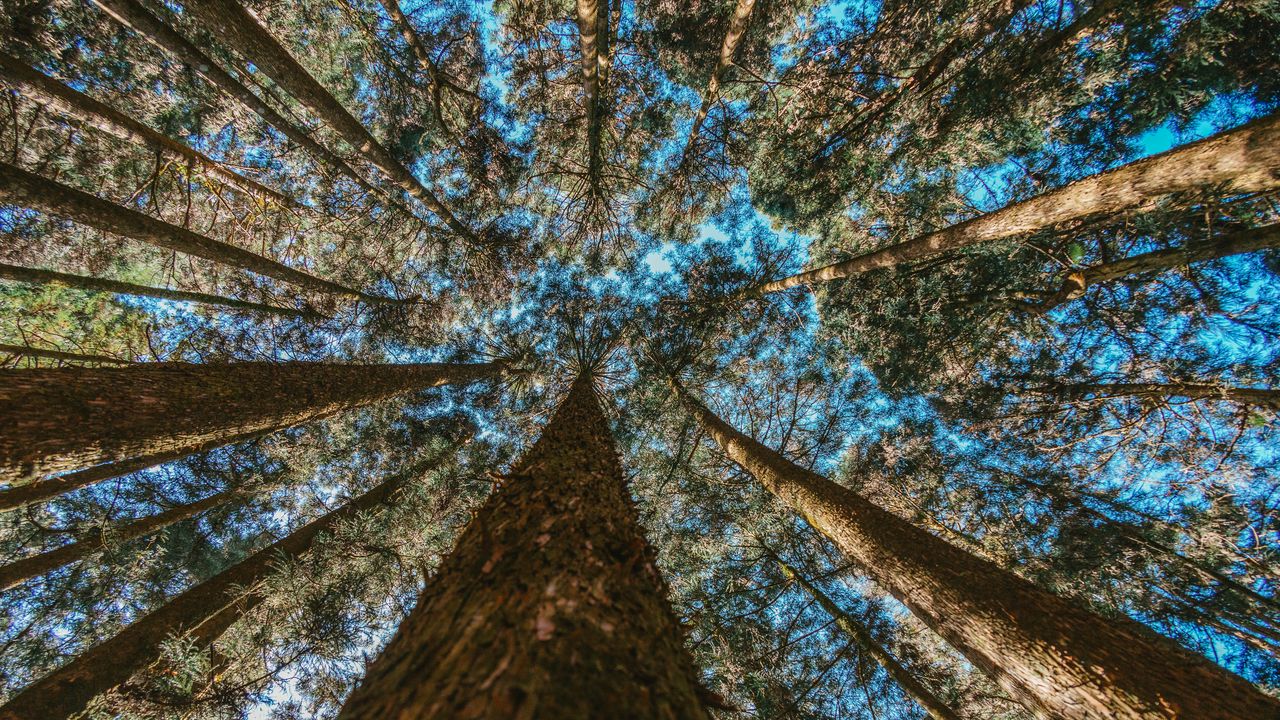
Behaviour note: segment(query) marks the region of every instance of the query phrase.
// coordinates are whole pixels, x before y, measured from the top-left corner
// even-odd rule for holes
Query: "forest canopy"
[[[67,718],[713,718],[1007,720],[1030,718],[1280,718],[1280,0],[685,0],[1,0],[0,30],[0,720]]]

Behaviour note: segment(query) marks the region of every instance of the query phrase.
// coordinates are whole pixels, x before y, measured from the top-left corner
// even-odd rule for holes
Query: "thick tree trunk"
[[[67,565],[81,561],[115,543],[121,543],[151,534],[170,525],[196,516],[210,509],[220,506],[244,495],[243,490],[228,490],[194,502],[178,506],[150,516],[108,527],[95,529],[92,533],[75,542],[32,556],[23,558],[0,567],[0,590],[8,590],[28,580],[51,572]]]
[[[699,138],[702,127],[712,108],[719,98],[723,81],[734,62],[739,45],[747,30],[756,0],[737,0],[729,27],[723,40],[718,61],[693,122],[680,162],[680,167],[685,166],[689,161],[693,150]]]
[[[0,201],[64,217],[93,228],[256,273],[315,291],[354,297],[371,302],[404,302],[397,299],[367,294],[309,274],[235,246],[199,234],[187,229],[113,203],[90,194],[43,178],[11,165],[0,163]]]
[[[4,344],[0,344],[0,352],[18,356],[38,357],[65,361],[127,365],[134,364],[134,361],[102,355],[83,354],[47,349],[32,348],[27,346]]]
[[[76,122],[123,140],[148,146],[159,152],[168,153],[195,164],[207,173],[251,195],[288,206],[296,206],[294,199],[229,169],[221,163],[186,145],[157,132],[143,123],[124,114],[39,72],[7,54],[0,53],[0,80],[21,93],[40,98],[57,112]]]
[[[830,615],[837,625],[880,665],[908,696],[914,700],[935,720],[960,720],[960,716],[944,701],[932,692],[890,653],[878,643],[862,623],[844,611],[825,593],[795,569],[781,560],[776,560],[785,576],[799,585]]]
[[[80,713],[93,698],[122,684],[157,660],[163,643],[175,635],[185,634],[197,647],[207,648],[237,620],[263,601],[254,588],[280,564],[307,551],[317,536],[358,513],[368,513],[391,501],[396,490],[424,469],[420,466],[386,481],[333,512],[307,524],[282,539],[181,594],[12,697],[0,710],[0,720],[60,720]]]
[[[750,288],[743,296],[760,295],[796,287],[848,277],[876,269],[887,268],[980,243],[1022,235],[1086,217],[1146,208],[1170,194],[1220,186],[1226,194],[1263,191],[1280,187],[1280,112],[1212,137],[1073,182],[1061,188],[950,227],[840,262]]]
[[[306,132],[280,114],[199,49],[134,0],[92,0],[109,15],[159,48],[172,54],[187,64],[213,85],[248,108],[294,143],[306,150],[312,156],[340,174],[346,176],[369,194],[382,199],[410,218],[412,213],[382,189],[372,184],[344,160],[315,140]]]
[[[0,278],[28,284],[41,285],[57,285],[95,292],[106,292],[121,295],[148,297],[180,302],[191,302],[319,321],[323,316],[313,310],[275,306],[196,292],[143,286],[125,282],[24,267],[0,263]]]
[[[185,9],[220,41],[257,67],[333,129],[349,144],[393,182],[435,214],[465,241],[476,246],[482,244],[473,231],[460,221],[384,147],[276,40],[257,18],[235,0],[193,0],[185,5]]]
[[[1096,265],[1068,274],[1059,292],[1034,307],[1037,312],[1044,313],[1068,301],[1081,297],[1090,286],[1117,281],[1132,275],[1143,273],[1158,273],[1188,266],[1192,264],[1265,249],[1280,247],[1280,223],[1231,233],[1210,239],[1194,241],[1180,247],[1169,248],[1136,255],[1116,261]]]
[[[1133,383],[1064,383],[1029,389],[1031,393],[1050,396],[1061,402],[1100,400],[1112,398],[1148,398],[1164,400],[1172,398],[1184,398],[1192,400],[1219,400],[1245,406],[1260,406],[1280,410],[1280,389],[1234,387],[1208,383],[1174,382],[1166,383],[1137,382]]]
[[[1022,704],[1042,717],[1150,720],[1170,717],[1219,720],[1277,717],[1280,703],[1257,690],[1249,683],[1129,619],[1108,620],[1041,589],[1018,576],[962,550],[872,504],[854,492],[793,463],[729,426],[672,381],[681,402],[730,457],[760,481],[768,490],[807,519],[896,598]]]
[[[582,78],[587,126],[587,159],[588,175],[590,182],[597,186],[603,169],[603,127],[606,105],[604,97],[608,90],[608,76],[610,68],[610,8],[608,0],[577,0],[577,22],[580,34]]]
[[[666,599],[666,591],[628,495],[609,428],[588,378],[578,380],[540,438],[475,516],[401,628],[340,713],[345,720],[396,718],[467,720],[519,718],[553,720],[602,717],[646,719],[706,718],[695,672]]]
[[[0,480],[15,482],[29,477],[70,471],[105,463],[173,452],[194,452],[255,437],[424,388],[453,383],[468,383],[498,374],[499,364],[356,365],[289,362],[206,365],[171,363],[140,364],[125,368],[67,368],[0,371],[0,416],[7,420],[0,428]]]

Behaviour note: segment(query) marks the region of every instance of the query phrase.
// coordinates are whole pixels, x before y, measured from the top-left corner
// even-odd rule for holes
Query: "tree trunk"
[[[41,285],[56,285],[94,292],[106,292],[122,295],[149,297],[180,302],[191,302],[299,318],[315,321],[324,317],[313,310],[275,306],[196,292],[144,286],[125,282],[24,267],[0,263],[0,278],[28,284]]]
[[[9,482],[162,453],[189,453],[256,437],[420,389],[452,383],[468,383],[498,374],[499,364],[463,364],[358,365],[288,362],[215,365],[156,363],[117,368],[0,370],[0,416],[8,420],[0,428],[0,479]]]
[[[258,68],[334,130],[350,145],[388,178],[434,213],[465,241],[474,246],[482,244],[473,231],[453,216],[447,208],[373,137],[366,128],[341,105],[270,33],[255,16],[234,0],[193,0],[184,6],[186,11],[221,42]]]
[[[1276,717],[1280,704],[1243,680],[1130,619],[1106,620],[1017,576],[953,546],[874,505],[852,491],[799,466],[735,430],[696,401],[672,379],[681,402],[728,455],[780,499],[803,516],[890,593],[1028,709],[1044,717],[1147,719],[1173,717],[1209,720]]]
[[[380,198],[410,218],[412,213],[382,189],[371,184],[347,162],[329,150],[270,106],[229,73],[221,68],[201,50],[180,35],[135,0],[92,0],[105,12],[123,25],[130,28],[157,47],[172,54],[187,64],[213,85],[251,110],[291,141],[301,147],[318,160],[351,180],[367,193]]]
[[[398,33],[408,46],[421,67],[432,81],[431,95],[436,116],[442,127],[447,127],[442,104],[442,92],[446,89],[461,94],[478,103],[483,103],[483,99],[477,93],[461,86],[444,72],[430,55],[420,36],[415,30],[408,16],[401,10],[398,0],[378,0],[387,13]]]
[[[101,363],[123,365],[135,364],[133,361],[103,355],[81,354],[48,349],[33,348],[26,346],[6,344],[0,344],[0,352],[18,356],[40,357],[67,361]]]
[[[216,440],[194,449],[184,447],[177,450],[152,454],[128,460],[103,464],[51,478],[0,490],[0,511],[12,510],[47,500],[93,484],[144,470],[191,455],[221,447],[224,443]]]
[[[598,187],[603,168],[602,143],[604,116],[604,96],[608,91],[608,77],[610,66],[610,10],[608,0],[577,0],[577,21],[580,34],[582,77],[587,128],[587,162],[589,182]]]
[[[1068,402],[1117,398],[1139,398],[1164,399],[1181,397],[1191,400],[1216,400],[1234,403],[1243,406],[1261,406],[1280,411],[1280,389],[1233,387],[1207,383],[1174,382],[1168,383],[1090,383],[1058,384],[1031,389],[1032,393],[1048,395],[1062,402]]]
[[[960,716],[945,702],[933,693],[890,653],[875,640],[866,627],[851,615],[845,612],[825,593],[787,563],[778,558],[777,562],[785,576],[799,585],[827,612],[841,629],[846,633],[886,671],[905,693],[914,700],[935,720],[960,720]]]
[[[1213,238],[1191,242],[1179,247],[1168,248],[1136,255],[1116,261],[1096,265],[1068,274],[1059,292],[1035,306],[1037,312],[1044,313],[1068,301],[1081,297],[1089,286],[1117,281],[1138,273],[1157,273],[1188,266],[1192,264],[1265,249],[1280,247],[1280,223],[1236,232]]]
[[[1274,113],[1236,129],[1107,171],[953,226],[839,262],[751,288],[742,295],[753,296],[848,277],[876,269],[891,267],[975,244],[1022,235],[1091,216],[1143,209],[1171,194],[1221,186],[1224,193],[1258,192],[1280,187],[1280,113]]]
[[[472,520],[411,613],[340,713],[339,718],[543,719],[607,717],[645,719],[706,718],[695,671],[682,642],[682,634],[666,600],[666,590],[627,493],[612,436],[588,377],[579,379],[540,437]]]
[[[208,510],[229,502],[245,494],[244,490],[228,490],[200,500],[175,507],[150,516],[108,527],[97,528],[78,541],[32,556],[23,558],[0,567],[0,591],[13,588],[28,580],[51,572],[67,565],[81,561],[114,543],[121,543],[151,534],[170,525],[196,516]]]
[[[235,246],[208,237],[56,182],[48,180],[11,165],[0,163],[0,201],[65,217],[90,227],[230,266],[250,271],[315,291],[348,296],[372,302],[404,302],[397,299],[367,294],[309,274]]]
[[[257,585],[272,573],[275,567],[307,551],[319,534],[333,528],[339,522],[360,513],[368,513],[391,501],[396,490],[424,470],[421,464],[406,472],[396,475],[333,512],[307,524],[282,539],[186,591],[28,687],[0,707],[0,720],[60,720],[80,713],[93,698],[120,685],[158,660],[162,644],[172,636],[184,634],[198,647],[207,648],[235,622],[262,602],[262,596],[255,591]]]
[[[738,48],[747,29],[756,0],[737,0],[729,27],[723,40],[717,65],[711,77],[692,125],[679,166],[683,167],[688,163],[694,148],[700,135],[701,129],[710,111],[720,96],[722,82],[733,64]]]

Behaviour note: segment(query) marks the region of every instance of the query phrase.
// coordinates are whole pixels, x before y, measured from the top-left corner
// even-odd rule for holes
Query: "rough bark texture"
[[[0,720],[56,720],[70,717],[84,710],[93,698],[122,684],[157,660],[161,644],[176,634],[184,634],[199,647],[208,647],[237,620],[260,603],[263,598],[252,590],[281,562],[297,556],[309,549],[316,537],[339,522],[360,512],[369,512],[390,501],[395,491],[413,475],[411,471],[392,478],[333,512],[302,527],[281,540],[180,594],[162,606],[15,695],[0,710]]]
[[[242,496],[244,491],[229,490],[200,500],[175,507],[156,514],[110,527],[97,528],[78,541],[32,556],[21,559],[0,567],[0,590],[8,590],[30,579],[53,571],[66,565],[80,561],[114,543],[120,543],[148,535],[170,525],[195,516]]]
[[[1248,682],[1129,619],[1108,620],[1041,589],[1014,574],[962,550],[876,506],[850,490],[797,465],[727,425],[673,382],[681,401],[730,458],[756,477],[768,490],[807,519],[898,600],[1031,711],[1044,718],[1149,720],[1172,717],[1201,720],[1280,717],[1280,702],[1262,693]]]
[[[702,127],[710,111],[719,98],[723,80],[734,63],[738,48],[749,24],[756,0],[737,0],[729,27],[723,40],[717,65],[710,79],[698,111],[694,119],[680,162],[681,168],[687,163],[700,136]]]
[[[44,285],[57,285],[84,290],[135,296],[150,297],[181,302],[190,302],[314,320],[322,319],[321,315],[312,310],[276,306],[224,297],[197,292],[150,287],[119,281],[18,266],[0,263],[0,278],[29,284]]]
[[[1033,389],[1033,393],[1052,396],[1063,402],[1125,397],[1162,399],[1177,398],[1219,400],[1244,405],[1261,406],[1280,410],[1280,389],[1235,387],[1204,383],[1177,382],[1167,383],[1095,383],[1059,384]]]
[[[707,718],[692,664],[682,644],[682,633],[666,601],[666,589],[635,516],[609,429],[588,379],[578,381],[537,442],[473,519],[412,612],[339,715],[346,720],[521,718],[553,720],[604,717],[654,720]]]
[[[104,355],[82,354],[48,349],[32,348],[27,346],[6,344],[0,344],[0,352],[18,356],[39,357],[66,361],[100,363],[123,365],[133,364],[133,361]]]
[[[0,428],[0,480],[12,482],[30,477],[74,470],[102,463],[183,451],[192,452],[255,437],[416,390],[451,383],[467,383],[496,374],[500,367],[493,364],[352,365],[291,362],[218,365],[156,363],[120,368],[67,368],[0,371],[0,416],[7,420]]]
[[[36,175],[11,165],[0,163],[0,201],[65,217],[90,227],[270,277],[311,290],[360,298],[372,302],[400,302],[396,299],[367,294],[309,274],[235,246],[219,241]]]
[[[39,97],[48,106],[73,121],[126,141],[145,145],[162,152],[170,153],[197,165],[209,174],[243,191],[260,198],[291,206],[297,203],[282,193],[237,173],[195,149],[155,131],[143,123],[124,114],[39,72],[7,54],[0,53],[0,78],[12,88],[26,95]]]
[[[945,702],[932,692],[890,653],[880,645],[865,627],[855,618],[841,609],[831,598],[802,574],[780,559],[778,564],[786,577],[802,587],[855,642],[880,665],[908,696],[914,700],[935,720],[960,720],[960,716]]]
[[[249,11],[234,0],[191,0],[185,4],[185,9],[220,41],[262,70],[269,77],[331,127],[349,144],[393,182],[435,214],[463,239],[473,244],[480,244],[473,231],[461,222],[383,146],[291,55]]]
[[[312,138],[303,130],[280,114],[229,73],[218,66],[213,60],[134,0],[92,0],[109,15],[153,44],[179,58],[221,91],[243,104],[292,141],[329,167],[352,180],[366,192],[382,199],[408,216],[413,215],[383,190],[371,184],[345,161]]]
[[[1167,195],[1221,185],[1229,193],[1264,191],[1280,187],[1280,113],[1275,113],[1236,129],[1074,182],[1061,188],[950,227],[846,260],[751,288],[746,295],[758,295],[841,278],[915,261],[946,251],[1042,230],[1062,223],[1091,216],[1145,208]]]

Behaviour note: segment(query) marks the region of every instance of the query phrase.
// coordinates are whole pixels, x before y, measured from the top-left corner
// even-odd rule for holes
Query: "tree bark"
[[[1133,383],[1064,383],[1029,389],[1032,393],[1051,396],[1062,402],[1116,398],[1149,398],[1166,399],[1178,397],[1194,400],[1220,400],[1244,406],[1259,406],[1280,410],[1280,389],[1236,387],[1207,383],[1175,382],[1168,383],[1137,382]]]
[[[11,165],[0,163],[0,201],[64,217],[93,228],[267,276],[311,290],[353,297],[372,302],[404,302],[397,299],[368,294],[309,274],[230,244],[215,240],[192,231],[97,197],[91,194],[43,178]]]
[[[684,167],[689,161],[693,150],[699,138],[702,127],[710,111],[720,96],[722,82],[734,63],[738,48],[747,30],[756,0],[737,0],[729,27],[723,40],[717,65],[711,77],[692,125],[679,166]]]
[[[128,142],[145,145],[157,151],[171,154],[197,165],[207,173],[255,197],[287,206],[297,206],[294,200],[280,192],[231,170],[221,163],[186,145],[154,130],[145,124],[126,115],[37,71],[11,56],[0,52],[0,78],[13,89],[23,94],[40,97],[46,105],[75,122]]]
[[[608,91],[608,76],[610,68],[610,9],[608,0],[577,0],[577,21],[580,33],[582,76],[587,127],[588,176],[592,184],[598,187],[600,176],[603,170],[603,148],[604,96]]]
[[[459,220],[421,183],[374,138],[364,126],[341,105],[270,33],[257,18],[235,0],[192,0],[183,7],[221,42],[251,62],[334,130],[384,175],[435,214],[465,241],[474,246],[481,244],[474,232]]]
[[[323,319],[323,316],[313,310],[276,306],[196,292],[144,286],[120,281],[77,275],[0,263],[0,278],[33,285],[56,285],[94,292],[106,292],[121,295],[148,297],[180,302],[191,302],[305,319],[313,321]]]
[[[474,720],[478,718],[572,719],[602,717],[658,719],[707,719],[694,669],[666,599],[666,590],[627,493],[613,439],[588,377],[579,379],[540,437],[473,519],[412,612],[338,715],[345,720],[395,718]]]
[[[67,565],[81,561],[115,543],[121,543],[151,534],[173,524],[196,516],[210,509],[220,506],[246,494],[243,490],[228,490],[194,502],[181,505],[150,516],[108,527],[97,528],[79,540],[39,554],[23,558],[0,567],[0,591],[12,589],[28,580],[51,572]]]
[[[0,720],[58,720],[78,714],[97,696],[120,685],[158,660],[162,643],[175,635],[184,634],[199,648],[208,648],[233,624],[264,600],[255,588],[281,563],[306,552],[321,533],[330,530],[339,522],[360,513],[371,512],[392,500],[396,490],[422,470],[421,465],[395,476],[338,509],[310,523],[207,580],[191,588],[23,690],[0,708]]]
[[[128,460],[97,465],[86,469],[0,490],[0,511],[16,509],[47,500],[93,484],[144,470],[191,455],[221,447],[226,443],[216,440],[194,449],[186,447],[173,451],[152,454]]]
[[[318,160],[351,180],[367,193],[382,199],[408,217],[413,217],[412,213],[384,190],[372,184],[340,157],[325,147],[270,106],[229,73],[221,68],[203,52],[151,13],[135,0],[92,0],[105,12],[120,23],[134,31],[157,47],[179,58],[225,94],[237,100]]]
[[[825,593],[795,569],[778,558],[777,563],[786,577],[802,587],[835,621],[838,627],[846,633],[885,670],[904,692],[915,701],[935,720],[960,720],[960,716],[944,701],[933,693],[890,653],[876,641],[867,628],[850,614],[845,612]]]
[[[105,463],[173,452],[189,453],[249,439],[424,388],[453,383],[469,383],[498,374],[499,364],[463,364],[356,365],[290,362],[213,365],[155,363],[119,368],[0,370],[0,416],[7,420],[0,428],[0,480],[16,483],[30,477],[70,471]]]
[[[4,344],[0,344],[0,353],[7,353],[13,355],[48,358],[67,361],[101,363],[121,365],[127,365],[134,364],[134,361],[101,355],[83,354],[47,349],[32,348],[27,346]]]
[[[1244,680],[1129,619],[1108,620],[1041,589],[1018,576],[962,550],[876,506],[850,490],[797,465],[724,423],[671,379],[680,401],[732,459],[759,480],[768,490],[807,519],[898,600],[1028,709],[1043,717],[1074,719],[1094,718],[1149,719],[1173,717],[1202,720],[1277,717],[1280,704]]]
[[[1275,113],[1235,129],[1107,171],[953,226],[839,262],[750,288],[742,295],[753,296],[852,276],[872,270],[892,267],[975,244],[1022,235],[1091,216],[1148,208],[1164,196],[1222,185],[1225,193],[1259,192],[1280,187],[1280,113]]]

